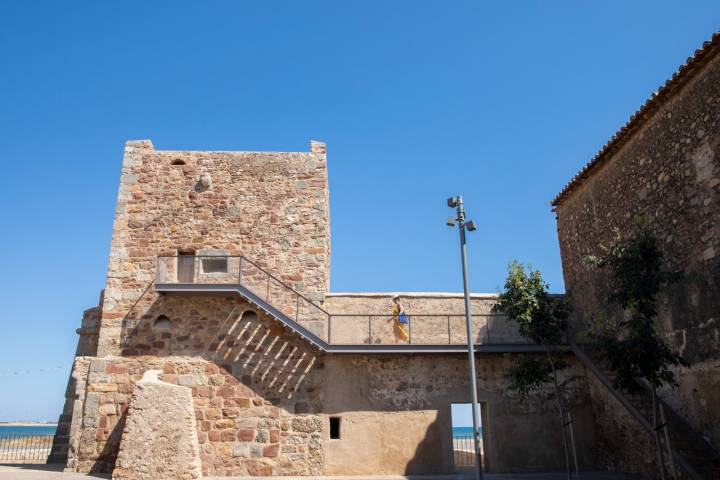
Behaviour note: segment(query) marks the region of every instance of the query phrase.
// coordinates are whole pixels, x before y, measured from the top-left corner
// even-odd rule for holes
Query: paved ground
[[[75,480],[108,479],[110,475],[63,473],[61,467],[54,465],[0,465],[0,480]],[[458,480],[473,480],[473,476],[469,474],[459,474],[457,475],[437,475],[415,476],[408,477],[404,476],[345,476],[303,477],[208,477],[204,480],[229,480],[242,478],[256,480],[307,480],[311,478],[315,480]],[[566,474],[558,473],[550,473],[546,474],[485,474],[485,480],[567,480]],[[633,477],[604,473],[582,473],[581,480],[628,480]]]

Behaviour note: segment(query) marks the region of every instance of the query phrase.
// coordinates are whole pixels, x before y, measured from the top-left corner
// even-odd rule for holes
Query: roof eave
[[[580,171],[569,181],[550,203],[554,207],[559,206],[562,201],[588,178],[601,165],[606,161],[631,138],[635,131],[639,130],[654,112],[668,101],[676,93],[704,66],[720,51],[720,31],[713,34],[710,40],[706,41],[701,48],[696,50],[692,56],[656,91],[643,104],[618,131]]]

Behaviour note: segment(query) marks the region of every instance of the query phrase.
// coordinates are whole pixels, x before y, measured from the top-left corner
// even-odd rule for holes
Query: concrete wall
[[[196,251],[209,250],[247,256],[296,289],[319,301],[328,289],[329,263],[329,216],[325,144],[312,142],[310,152],[222,152],[156,151],[149,140],[128,142],[125,148],[102,312],[98,351],[101,356],[119,353],[122,324],[132,307],[155,278],[155,264],[157,255],[176,255],[179,249]],[[173,165],[179,160],[185,165]]]
[[[700,432],[720,448],[720,55],[715,54],[682,88],[652,113],[651,117],[607,160],[565,196],[556,207],[559,239],[566,287],[580,321],[586,324],[602,312],[616,313],[606,303],[606,277],[582,264],[582,257],[598,252],[598,244],[608,244],[616,228],[626,235],[637,230],[636,219],[644,219],[656,235],[666,258],[666,269],[683,271],[685,277],[658,297],[659,308],[658,329],[667,342],[682,353],[693,366],[676,371],[680,389],[664,391],[662,396]],[[637,446],[632,436],[623,436],[616,426],[622,424],[622,414],[598,404],[598,432],[602,443],[617,445],[619,452],[634,452]],[[601,396],[594,399],[602,404],[605,399]],[[631,456],[626,463],[631,466],[634,461]]]

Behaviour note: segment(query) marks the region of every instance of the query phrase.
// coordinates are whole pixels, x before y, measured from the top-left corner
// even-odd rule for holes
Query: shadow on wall
[[[387,355],[372,358],[335,356],[326,358],[271,318],[254,312],[250,305],[238,296],[182,295],[151,295],[142,300],[123,320],[121,352],[124,357],[156,356],[164,364],[163,357],[179,356],[205,360],[214,364],[205,366],[197,375],[206,383],[192,383],[193,397],[218,395],[224,387],[213,384],[211,376],[221,368],[232,382],[233,397],[243,397],[249,407],[261,405],[281,408],[292,414],[318,413],[325,414],[366,411],[399,412],[418,410],[437,410],[439,415],[424,430],[418,429],[411,445],[397,446],[402,463],[396,463],[406,474],[452,472],[452,444],[449,402],[466,380],[466,359],[462,357],[445,358],[441,363],[437,358]],[[545,439],[537,444],[557,422],[554,412],[530,411],[530,416],[520,414],[523,408],[507,400],[499,369],[506,363],[502,354],[486,355],[478,365],[478,378],[492,396],[495,416],[503,422],[502,430],[508,434],[493,437],[495,455],[510,458],[505,450],[544,449]],[[117,457],[118,442],[109,440],[97,462],[106,466]],[[176,383],[190,376],[188,371],[173,372]],[[110,438],[118,440],[123,428],[116,426]],[[493,468],[503,469],[504,464],[493,457]],[[528,452],[518,451],[518,459],[526,456]],[[518,437],[524,439],[520,449],[517,445]],[[518,436],[520,431],[533,434]],[[394,451],[396,446],[383,447]],[[582,424],[592,427],[590,421]],[[208,440],[221,443],[226,440]]]
[[[109,473],[113,471],[119,451],[120,442],[126,421],[127,416],[127,412],[123,412],[112,430],[96,460],[90,470],[90,473]]]
[[[449,443],[446,438],[447,434],[443,435],[442,423],[439,414],[435,421],[427,427],[424,438],[418,445],[412,457],[408,462],[403,473],[407,475],[450,473],[454,470],[451,456]]]
[[[322,410],[319,400],[312,395],[317,389],[303,388],[316,368],[322,368],[322,363],[317,353],[271,318],[261,317],[244,301],[238,297],[220,297],[197,295],[172,296],[158,295],[138,319],[130,316],[123,322],[121,352],[123,356],[153,355],[158,356],[186,356],[199,357],[215,363],[229,374],[234,376],[257,395],[276,405],[296,413],[308,413]]]
[[[194,398],[205,396],[221,396],[221,389],[232,389],[231,399],[250,402],[247,407],[261,407],[270,405],[286,409],[290,413],[312,413],[322,411],[317,378],[312,373],[323,366],[317,355],[272,320],[260,317],[244,302],[238,299],[203,296],[193,297],[189,296],[175,297],[170,301],[158,295],[137,319],[128,314],[123,324],[122,335],[122,356],[131,361],[132,357],[153,356],[159,357],[182,356],[199,358],[211,362],[200,372],[196,372],[191,386]],[[81,456],[92,460],[91,473],[112,473],[119,451],[120,439],[124,429],[126,413],[124,411],[106,438],[94,437],[111,421],[101,413],[95,419],[98,423],[92,436],[97,442],[87,441],[87,445],[102,445],[96,454],[88,452]],[[190,371],[174,372],[165,376],[172,383],[179,383],[178,376],[191,377]],[[224,370],[223,383],[230,386],[217,386],[210,382],[212,376]],[[137,357],[138,364],[128,374],[137,375],[144,359]],[[154,368],[165,368],[162,360]]]

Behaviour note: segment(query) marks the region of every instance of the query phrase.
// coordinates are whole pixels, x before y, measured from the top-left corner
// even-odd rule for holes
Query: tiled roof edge
[[[693,56],[689,57],[685,63],[655,92],[645,102],[598,152],[565,186],[561,191],[551,202],[551,206],[556,206],[586,179],[601,165],[611,157],[653,113],[657,109],[665,103],[689,81],[697,71],[697,67],[702,67],[711,56],[720,50],[720,30],[712,35],[711,39],[703,43],[702,47],[694,52]]]

